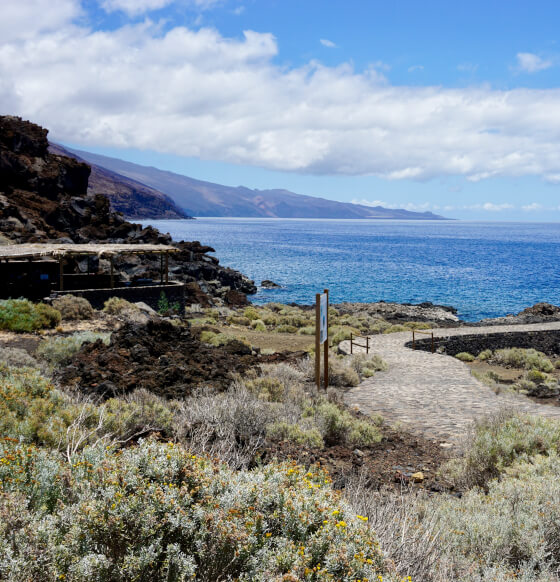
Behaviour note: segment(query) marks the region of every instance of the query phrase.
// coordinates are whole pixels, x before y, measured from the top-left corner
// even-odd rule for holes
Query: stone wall
[[[103,308],[104,303],[111,297],[120,297],[130,302],[143,302],[157,310],[162,291],[166,296],[169,304],[179,303],[182,311],[185,306],[185,283],[170,282],[170,284],[142,286],[109,288],[103,289],[93,289],[62,291],[54,291],[50,298],[70,294],[86,298],[90,302],[94,308],[99,309]]]
[[[446,338],[434,338],[435,348],[440,353],[446,353],[453,356],[461,352],[467,352],[476,356],[482,351],[486,349],[494,350],[514,347],[527,349],[533,348],[550,356],[560,356],[560,330],[544,330],[543,331],[521,332],[500,332],[483,335],[465,335]],[[416,348],[425,351],[431,351],[431,338],[416,340]],[[405,343],[406,347],[412,348],[412,341]]]

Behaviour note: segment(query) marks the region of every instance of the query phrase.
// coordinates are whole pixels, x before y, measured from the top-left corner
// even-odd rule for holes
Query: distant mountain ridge
[[[290,218],[386,219],[429,220],[445,220],[444,217],[428,212],[414,212],[401,209],[390,209],[379,206],[374,207],[330,200],[322,198],[297,194],[284,189],[257,190],[241,186],[231,187],[195,179],[174,173],[80,150],[69,150],[81,158],[92,164],[112,171],[167,194],[176,204],[190,216]]]
[[[88,161],[83,157],[69,150],[58,144],[50,142],[49,151],[55,154],[73,158],[79,161],[87,163],[92,167],[88,183],[88,194],[92,195],[101,194],[107,196],[113,209],[122,213],[129,219],[149,218],[154,219],[179,219],[191,218],[188,214],[181,210],[169,196],[155,189],[130,178]]]

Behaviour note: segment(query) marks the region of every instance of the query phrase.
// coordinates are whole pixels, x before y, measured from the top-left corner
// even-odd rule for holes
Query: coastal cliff
[[[125,220],[122,214],[113,210],[107,197],[102,194],[88,194],[88,181],[91,170],[88,164],[49,152],[48,130],[15,116],[0,116],[0,244],[55,242],[85,243],[89,242],[167,244],[171,243],[171,237],[149,226],[145,227]],[[175,279],[187,283],[187,302],[208,305],[224,302],[235,305],[247,303],[246,294],[256,292],[254,283],[238,272],[221,266],[217,258],[208,254],[215,250],[198,242],[179,241],[173,244],[182,250],[170,260],[170,271]],[[139,276],[157,276],[159,265],[157,260],[146,258],[128,259],[115,264],[118,269]],[[78,272],[82,267],[76,262],[75,268]]]

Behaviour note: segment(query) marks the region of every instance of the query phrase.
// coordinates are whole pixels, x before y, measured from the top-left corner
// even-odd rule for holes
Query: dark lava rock
[[[12,243],[71,242],[78,243],[98,242],[138,244],[168,244],[172,242],[169,234],[164,234],[155,229],[126,221],[122,214],[113,210],[107,197],[99,193],[88,193],[89,165],[69,157],[49,152],[48,130],[15,116],[0,116],[0,234]],[[172,243],[181,250],[169,258],[169,268],[174,280],[195,284],[187,287],[187,304],[199,303],[205,306],[224,303],[235,306],[248,304],[246,296],[257,292],[254,282],[235,270],[222,267],[216,257],[207,254],[215,251],[211,247],[202,245],[197,241]],[[141,257],[122,256],[115,260],[116,269],[131,279],[140,278],[158,280],[160,276],[160,258],[145,255]],[[87,262],[77,260],[66,265],[67,272],[79,272],[86,268]]]
[[[166,398],[182,398],[189,395],[196,386],[207,385],[222,390],[228,387],[235,373],[242,373],[251,367],[263,363],[286,361],[301,357],[302,353],[254,356],[245,344],[232,342],[227,348],[214,347],[203,343],[187,328],[173,325],[170,321],[154,317],[146,324],[127,323],[119,330],[113,333],[110,345],[106,346],[100,340],[94,343],[86,343],[66,367],[59,372],[58,379],[65,385],[76,386],[78,390],[103,398],[107,398],[128,393],[136,389],[142,388]]]
[[[273,288],[280,288],[282,287],[278,284],[270,280],[265,280],[261,281],[261,287],[264,288],[270,289]]]

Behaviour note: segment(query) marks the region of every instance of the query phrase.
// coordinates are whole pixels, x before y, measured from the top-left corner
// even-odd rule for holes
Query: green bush
[[[381,430],[370,421],[356,419],[350,415],[347,411],[334,403],[325,401],[317,406],[315,410],[318,421],[325,443],[331,445],[342,444],[346,444],[353,447],[361,447],[370,446],[380,441],[382,437]]]
[[[181,447],[149,441],[117,452],[98,445],[73,456],[70,466],[54,455],[8,441],[1,446],[0,477],[3,493],[0,502],[0,565],[5,582],[68,580],[76,582],[127,582],[131,580],[166,580],[172,582],[188,580],[308,580],[319,579],[343,581],[390,579],[377,539],[361,518],[355,515],[330,486],[328,476],[318,469],[305,470],[294,464],[270,465],[250,471],[234,471],[219,463],[194,456]]]
[[[536,384],[542,384],[550,380],[551,378],[549,375],[537,369],[534,368],[527,371],[525,375],[525,379],[530,380],[528,381],[533,382]]]
[[[53,300],[53,307],[60,312],[63,320],[87,320],[92,319],[95,313],[93,308],[87,299],[69,294],[70,295],[63,295]]]
[[[268,438],[275,440],[287,440],[305,446],[323,449],[324,443],[321,434],[316,427],[306,429],[297,424],[291,424],[287,422],[276,422],[268,426],[267,431]]]
[[[315,335],[316,330],[315,326],[306,326],[298,329],[297,332],[298,335]]]
[[[211,343],[214,338],[218,335],[214,332],[206,330],[202,330],[200,334],[199,338],[201,342],[207,343]]]
[[[467,352],[460,352],[455,355],[455,358],[463,362],[473,362],[476,358],[471,354]]]
[[[394,325],[390,325],[383,330],[382,333],[386,334],[402,332],[407,331],[410,329],[403,325],[399,324],[392,324]]]
[[[260,319],[260,315],[258,310],[254,307],[248,307],[246,308],[245,308],[243,313],[245,317],[251,321]]]
[[[560,422],[542,417],[522,415],[511,411],[505,411],[497,415],[480,420],[476,423],[463,457],[447,464],[441,469],[447,478],[458,486],[486,486],[489,481],[500,476],[503,471],[517,460],[538,454],[548,454],[557,450],[560,442]]]
[[[283,325],[278,325],[278,326],[275,331],[278,333],[286,333],[293,334],[297,333],[298,329],[297,327],[291,325],[287,325],[281,324]]]
[[[432,504],[441,545],[456,562],[463,561],[470,571],[470,575],[456,579],[471,581],[490,580],[494,581],[521,580],[528,582],[552,582],[558,580],[557,574],[560,563],[560,488],[558,477],[560,473],[560,460],[554,451],[547,457],[538,455],[531,457],[530,462],[516,461],[499,480],[490,481],[486,492],[476,489],[468,491],[459,499],[451,497],[439,499]]]
[[[232,325],[238,325],[246,327],[249,327],[251,324],[251,320],[248,318],[243,316],[233,315],[229,315],[226,319],[227,323],[231,324]]]
[[[490,359],[492,357],[493,353],[491,350],[487,349],[480,352],[477,357],[480,361],[486,361]]]
[[[57,327],[61,320],[61,315],[59,311],[50,306],[43,303],[34,304],[30,301],[26,299],[9,299],[7,300],[0,300],[0,329],[17,332],[32,332],[40,329]]]
[[[535,369],[544,372],[550,372],[554,370],[554,366],[544,353],[538,351],[533,349],[509,348],[495,351],[492,358],[492,362],[508,367],[531,369]]]
[[[138,311],[138,307],[124,299],[119,297],[110,297],[104,304],[103,311],[111,315],[118,315],[125,311],[129,310]]]
[[[267,330],[265,323],[260,319],[256,319],[258,320],[253,320],[251,323],[251,328],[255,330],[256,331],[263,332]]]
[[[64,337],[53,337],[42,340],[37,349],[37,355],[48,363],[51,367],[55,367],[69,361],[80,349],[83,344],[87,342],[93,343],[99,339],[108,346],[110,342],[110,333],[104,332],[94,332],[86,331],[84,332],[77,332],[71,335]]]

